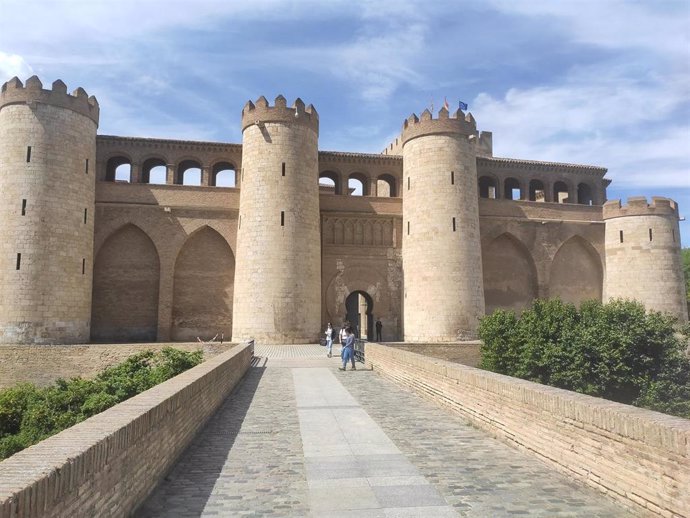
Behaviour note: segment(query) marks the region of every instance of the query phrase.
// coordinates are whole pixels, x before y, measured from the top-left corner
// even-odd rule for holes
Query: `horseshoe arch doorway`
[[[369,294],[363,291],[354,291],[347,296],[345,304],[347,313],[346,316],[347,320],[353,325],[355,336],[359,338],[363,338],[369,340],[373,340],[374,327],[373,306],[373,299]]]

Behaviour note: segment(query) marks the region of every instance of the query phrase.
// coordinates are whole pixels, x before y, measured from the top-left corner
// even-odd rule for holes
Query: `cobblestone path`
[[[338,372],[339,358],[325,358],[324,348],[317,346],[284,347],[288,352],[282,355],[280,347],[257,347],[256,354],[262,356],[181,458],[177,465],[138,512],[137,517],[261,516],[370,517],[442,517],[451,516],[484,517],[523,516],[560,517],[623,517],[631,515],[594,491],[574,483],[527,454],[515,450],[487,436],[463,420],[366,370]]]

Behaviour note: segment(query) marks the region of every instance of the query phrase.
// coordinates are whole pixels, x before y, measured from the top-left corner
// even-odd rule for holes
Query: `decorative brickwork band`
[[[254,103],[248,101],[242,111],[242,131],[253,124],[273,122],[273,123],[300,124],[312,129],[318,136],[319,126],[319,117],[317,111],[311,104],[305,107],[304,102],[298,97],[290,108],[284,96],[280,95],[275,98],[275,106],[270,106],[263,95]]]
[[[673,200],[663,197],[652,197],[652,201],[649,205],[645,196],[636,196],[634,197],[628,197],[626,205],[622,205],[620,200],[611,200],[606,202],[603,206],[603,219],[605,220],[619,217],[656,215],[663,216],[673,216],[677,219],[679,215],[677,203]]]
[[[99,118],[99,105],[97,99],[93,96],[89,96],[83,88],[79,87],[70,95],[64,82],[59,79],[52,83],[52,90],[43,89],[42,83],[38,77],[34,75],[27,80],[25,86],[16,76],[3,84],[0,93],[0,109],[8,105],[23,104],[31,105],[35,103],[42,103],[71,110],[92,119],[98,126]]]
[[[460,134],[475,138],[479,137],[476,128],[476,122],[471,113],[465,114],[460,110],[456,111],[451,117],[447,109],[443,108],[438,112],[438,118],[434,119],[432,114],[428,109],[423,112],[420,119],[414,113],[407,119],[403,122],[402,139],[403,146],[410,140],[424,135],[447,134]]]

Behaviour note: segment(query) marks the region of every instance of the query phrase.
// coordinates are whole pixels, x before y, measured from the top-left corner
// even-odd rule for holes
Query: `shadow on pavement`
[[[233,446],[266,368],[253,363],[253,366],[196,436],[188,448],[184,451],[171,471],[161,482],[145,502],[137,510],[133,516],[137,518],[184,516],[189,517],[197,517],[201,515],[219,477],[229,453]]]

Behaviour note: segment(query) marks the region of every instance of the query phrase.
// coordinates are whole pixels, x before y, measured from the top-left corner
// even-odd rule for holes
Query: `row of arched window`
[[[574,185],[561,180],[547,183],[537,179],[527,180],[521,180],[511,177],[500,180],[492,176],[483,175],[478,179],[479,194],[480,198],[518,200],[558,203],[570,203],[588,205],[603,203],[603,199],[598,199],[592,186],[583,182]]]
[[[395,197],[399,196],[398,189],[398,183],[392,174],[385,173],[375,177],[369,177],[363,173],[355,172],[347,176],[347,183],[345,184],[337,172],[325,170],[319,174],[319,186],[322,191],[330,192],[334,194],[341,195],[384,197]]]
[[[228,161],[215,162],[211,167],[206,167],[194,159],[183,160],[177,164],[167,164],[164,159],[155,157],[146,159],[141,164],[133,165],[130,159],[123,156],[114,156],[106,162],[105,181],[157,184],[169,184],[198,186],[238,187],[239,181],[236,165]],[[555,203],[573,203],[587,205],[602,203],[590,184],[582,182],[575,185],[561,180],[547,183],[539,179],[523,180],[512,177],[501,179],[483,174],[478,181],[479,196],[483,198],[550,202]],[[393,174],[386,173],[373,177],[355,171],[344,178],[336,171],[326,170],[319,173],[319,186],[321,191],[338,195],[368,196],[377,197],[400,197],[398,181]]]
[[[146,159],[140,164],[132,164],[131,160],[123,156],[110,157],[106,163],[105,176],[105,181],[154,184],[169,184],[201,186],[237,187],[236,167],[233,163],[226,161],[215,162],[210,168],[203,167],[201,163],[193,159],[186,159],[174,165],[168,164],[164,159],[156,157]]]
[[[198,161],[191,159],[184,160],[176,164],[167,164],[164,159],[155,157],[144,160],[141,164],[133,164],[131,160],[124,156],[114,156],[107,160],[106,164],[104,180],[114,182],[158,184],[170,184],[194,186],[238,187],[240,181],[236,165],[227,161],[216,162],[210,167],[205,167]],[[340,195],[391,197],[398,196],[397,182],[394,175],[386,173],[373,178],[358,172],[350,173],[345,183],[339,173],[326,170],[319,174],[319,185],[322,191]]]

